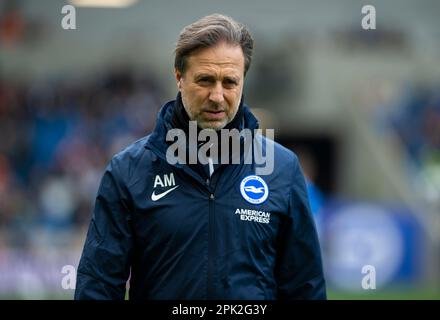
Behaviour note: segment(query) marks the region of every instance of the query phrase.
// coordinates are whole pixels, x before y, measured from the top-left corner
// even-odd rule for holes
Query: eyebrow
[[[195,79],[198,80],[204,79],[208,79],[210,80],[215,79],[215,77],[211,75],[207,74],[199,74],[195,76]]]
[[[199,74],[195,76],[195,79],[196,81],[204,79],[207,80],[215,80],[215,77],[213,75],[205,74]],[[224,80],[232,81],[237,83],[239,82],[239,78],[234,76],[226,76],[225,75]]]

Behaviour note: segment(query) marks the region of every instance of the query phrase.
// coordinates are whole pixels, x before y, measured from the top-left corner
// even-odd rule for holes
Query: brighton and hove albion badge
[[[260,204],[264,202],[267,198],[269,194],[269,189],[265,181],[260,177],[256,175],[252,175],[244,178],[241,182],[240,186],[240,190],[241,194],[245,200],[252,204]]]

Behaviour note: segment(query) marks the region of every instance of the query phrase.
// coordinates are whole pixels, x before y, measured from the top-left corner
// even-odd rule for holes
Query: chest
[[[138,241],[144,244],[160,246],[171,244],[177,246],[193,241],[198,242],[208,242],[214,240],[232,249],[239,247],[251,239],[257,242],[273,243],[284,217],[288,210],[287,203],[288,185],[284,183],[280,177],[270,175],[261,177],[255,175],[252,166],[241,165],[231,166],[218,171],[209,179],[204,179],[180,168],[165,164],[145,177],[144,182],[130,188],[133,200],[134,214],[133,224]]]

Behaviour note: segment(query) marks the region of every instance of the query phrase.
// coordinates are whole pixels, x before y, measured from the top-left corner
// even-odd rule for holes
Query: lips
[[[205,110],[207,111],[203,111],[203,115],[204,114],[206,118],[215,120],[216,119],[220,119],[224,118],[226,114],[225,111],[219,110],[220,111],[215,111]]]

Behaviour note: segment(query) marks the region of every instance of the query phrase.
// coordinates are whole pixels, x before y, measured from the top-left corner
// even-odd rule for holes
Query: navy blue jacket
[[[170,101],[160,110],[154,132],[133,144],[112,159],[103,176],[97,196],[94,210],[77,273],[75,299],[125,299],[126,280],[130,277],[129,299],[134,300],[155,299],[325,299],[326,295],[319,244],[310,208],[303,175],[297,158],[293,152],[266,138],[266,143],[274,143],[274,169],[271,174],[255,177],[255,163],[222,165],[216,169],[210,179],[206,180],[187,165],[167,163],[165,155],[168,145],[165,140],[166,132],[172,128],[171,121],[175,101]],[[240,128],[256,129],[258,122],[246,105]],[[264,202],[257,204],[261,191],[267,197]]]

